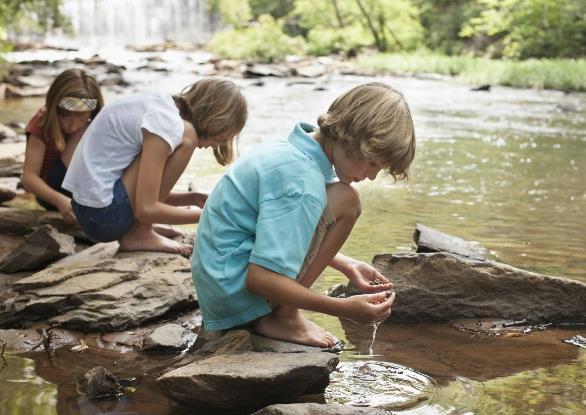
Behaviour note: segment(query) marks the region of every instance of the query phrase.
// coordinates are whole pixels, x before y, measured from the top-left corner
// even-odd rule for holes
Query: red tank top
[[[37,112],[30,120],[25,129],[25,133],[28,139],[32,135],[40,139],[45,145],[45,152],[41,169],[39,176],[45,181],[54,164],[60,157],[61,153],[56,148],[53,140],[45,136],[43,129],[40,125],[44,114],[46,110],[44,106],[37,111]]]

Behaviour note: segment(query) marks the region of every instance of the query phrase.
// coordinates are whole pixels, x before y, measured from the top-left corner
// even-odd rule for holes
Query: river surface
[[[586,95],[494,87],[491,92],[472,92],[468,86],[453,82],[406,78],[334,76],[291,85],[292,79],[263,79],[263,86],[255,86],[252,80],[237,79],[249,102],[251,117],[238,142],[239,154],[254,150],[256,146],[286,136],[296,121],[314,122],[336,96],[359,83],[377,80],[389,83],[404,92],[413,110],[417,136],[417,153],[408,182],[394,183],[390,175],[357,185],[363,198],[363,213],[342,251],[346,254],[369,262],[376,253],[410,252],[416,222],[476,242],[488,249],[495,259],[519,268],[586,281]],[[359,326],[333,317],[309,313],[309,317],[348,343],[339,372],[334,373],[325,397],[329,401],[358,405],[383,407],[408,414],[586,414],[586,350],[561,342],[578,334],[586,337],[584,326],[567,329],[553,328],[518,337],[470,335],[449,325],[403,324],[388,322],[380,326],[372,345],[372,327]],[[166,359],[129,352],[122,354],[91,349],[82,355],[62,349],[56,355],[57,368],[52,368],[42,353],[7,357],[8,364],[0,374],[0,414],[178,414],[187,413],[163,397],[153,381],[153,374],[163,367]],[[133,70],[145,56],[131,53],[124,56],[130,88],[123,91],[104,90],[107,102],[141,89],[175,93],[198,78],[187,58],[171,51],[161,56],[174,68],[169,74]],[[137,391],[116,402],[90,402],[76,394],[75,378],[98,363],[113,369],[119,374],[138,377]],[[176,189],[211,190],[225,169],[215,164],[210,152],[198,149]],[[37,99],[1,101],[0,122],[26,121],[43,100]],[[313,288],[320,292],[345,279],[341,274],[328,269]]]

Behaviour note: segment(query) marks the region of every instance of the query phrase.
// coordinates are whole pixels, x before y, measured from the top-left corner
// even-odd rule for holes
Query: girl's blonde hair
[[[247,119],[247,103],[238,86],[231,81],[217,78],[205,78],[185,88],[175,99],[179,106],[181,117],[187,121],[192,123],[200,139],[217,139],[221,140],[219,144],[214,150],[215,159],[222,165],[228,165],[233,160],[233,140],[243,128]]]
[[[104,101],[102,95],[99,85],[95,77],[80,69],[71,68],[66,70],[57,76],[50,87],[46,97],[46,110],[41,121],[41,126],[45,135],[48,139],[52,139],[58,151],[62,152],[65,147],[65,139],[58,120],[58,103],[65,97],[69,97],[93,99],[97,99],[97,106],[91,113],[90,119],[94,119],[104,105]]]
[[[330,106],[326,114],[322,114],[318,119],[318,136],[328,138],[342,145],[349,157],[357,159],[361,158],[379,164],[391,174],[395,180],[408,178],[409,173],[408,168],[414,158],[416,145],[413,121],[409,107],[404,97],[400,92],[385,84],[376,82],[361,85],[350,90],[335,100]]]

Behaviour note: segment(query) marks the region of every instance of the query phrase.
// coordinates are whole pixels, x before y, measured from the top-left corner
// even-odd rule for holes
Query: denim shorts
[[[121,179],[118,179],[114,185],[112,202],[109,206],[101,208],[95,208],[83,206],[72,200],[72,208],[81,227],[88,237],[98,242],[108,242],[118,240],[130,230],[135,221],[132,208],[128,194]]]

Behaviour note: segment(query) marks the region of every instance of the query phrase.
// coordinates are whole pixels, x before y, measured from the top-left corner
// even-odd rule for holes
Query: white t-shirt
[[[62,187],[72,192],[74,201],[82,205],[95,208],[106,207],[112,203],[114,184],[143,149],[143,128],[165,140],[170,145],[170,155],[181,142],[184,131],[184,123],[171,96],[157,93],[142,93],[124,98],[104,107],[85,132],[76,149],[63,182]]]

